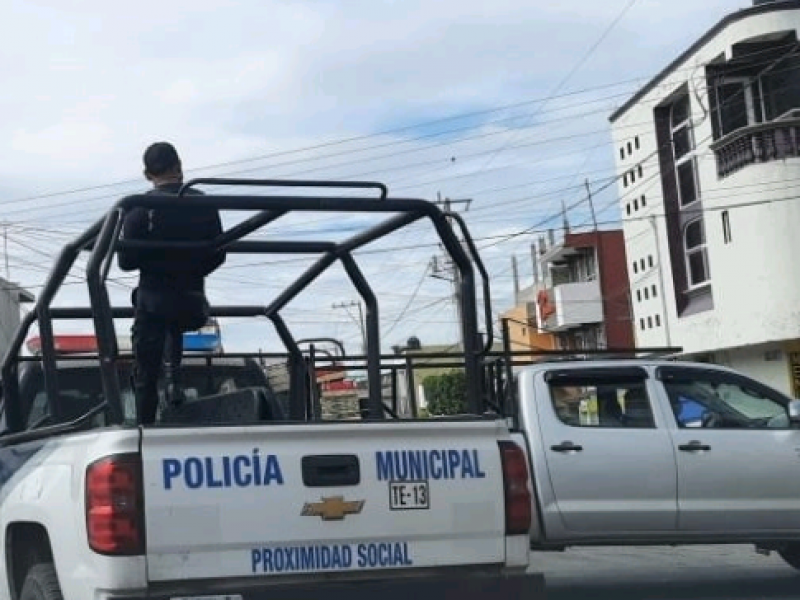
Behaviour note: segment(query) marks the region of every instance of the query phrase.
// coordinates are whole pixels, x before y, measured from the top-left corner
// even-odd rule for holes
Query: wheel
[[[19,600],[63,600],[63,598],[54,565],[51,563],[39,563],[31,567],[26,576],[22,589]]]
[[[793,543],[779,550],[778,553],[785,562],[795,569],[800,570],[800,544]]]

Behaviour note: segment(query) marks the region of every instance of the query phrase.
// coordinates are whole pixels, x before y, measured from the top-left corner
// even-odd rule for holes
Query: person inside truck
[[[180,380],[180,367],[183,351],[183,333],[200,329],[209,320],[209,306],[205,293],[205,278],[223,264],[226,258],[224,250],[149,249],[123,248],[119,252],[119,267],[125,271],[139,270],[138,287],[133,291],[134,321],[131,332],[134,358],[132,381],[140,424],[155,423],[159,403],[158,384],[166,351],[168,365],[166,393],[167,401],[178,405],[185,399]],[[211,241],[223,232],[218,210],[192,205],[191,195],[202,193],[189,188],[180,206],[154,210],[138,207],[125,214],[122,237],[126,240],[182,241]],[[175,148],[167,142],[157,142],[147,148],[143,157],[145,176],[154,186],[147,194],[177,194],[183,185],[182,163]]]

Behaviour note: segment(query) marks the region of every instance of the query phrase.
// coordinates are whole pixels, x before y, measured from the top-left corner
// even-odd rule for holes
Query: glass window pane
[[[722,84],[717,87],[717,92],[718,112],[721,123],[721,134],[725,135],[740,128],[745,127],[749,124],[746,97],[746,89],[743,83],[732,83]]]
[[[692,285],[698,285],[708,280],[708,273],[704,250],[699,250],[688,255],[690,284]]]
[[[671,121],[672,127],[674,127],[685,121],[689,118],[689,95],[684,95],[675,102],[672,106]]]
[[[652,409],[644,383],[632,382],[609,383],[605,382],[594,385],[570,385],[558,384],[550,386],[552,403],[557,416],[564,424],[576,427],[622,428],[651,428],[655,426]]]
[[[675,160],[677,161],[692,150],[692,142],[690,130],[688,126],[673,131],[673,140]]]
[[[696,380],[689,375],[685,380],[664,383],[678,424],[682,427],[698,427],[702,426],[715,428],[782,429],[789,428],[788,416],[784,405],[776,398],[750,388],[737,381],[713,380],[704,380],[700,373]]]
[[[689,250],[696,248],[704,243],[704,233],[701,220],[690,222],[686,227],[685,232],[685,239],[686,249]]]
[[[694,163],[690,160],[678,166],[677,171],[678,182],[680,201],[683,206],[687,205],[697,200],[697,192],[694,171]]]

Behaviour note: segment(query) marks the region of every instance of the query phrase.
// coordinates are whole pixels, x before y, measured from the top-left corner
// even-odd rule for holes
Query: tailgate
[[[406,569],[456,565],[504,563],[505,557],[505,527],[503,477],[497,440],[507,435],[501,421],[379,423],[358,423],[194,429],[144,429],[142,443],[148,571],[150,581]]]

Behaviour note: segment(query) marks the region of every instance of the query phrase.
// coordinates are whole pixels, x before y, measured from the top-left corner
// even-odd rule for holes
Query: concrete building
[[[543,288],[544,284],[541,280],[539,266],[539,259],[536,244],[531,246],[531,258],[533,278],[533,284],[521,289],[517,261],[516,257],[512,257],[512,261],[514,288],[514,307],[500,314],[500,321],[497,327],[502,327],[502,320],[507,319],[510,345],[511,351],[521,351],[532,350],[531,359],[537,360],[536,350],[549,350],[558,348],[554,334],[541,330],[539,326],[536,302],[537,295]],[[503,331],[499,330],[495,334],[500,337]]]
[[[800,370],[800,205],[796,188],[800,172],[800,0],[756,1],[752,6],[725,16],[633,96],[611,116],[637,345],[680,345],[688,357],[725,364],[741,370],[785,392],[800,396],[800,387],[792,374]]]
[[[16,284],[0,278],[0,357],[4,356],[10,346],[17,329],[21,321],[21,308],[23,304],[28,304],[33,303],[35,299],[33,295]]]
[[[543,277],[541,287],[536,295],[536,321],[540,332],[555,335],[558,349],[599,349],[610,348],[631,349],[634,344],[631,320],[626,253],[623,232],[619,230],[602,230],[583,233],[565,233],[563,242],[556,244],[552,235],[547,248],[541,239],[537,266]]]

